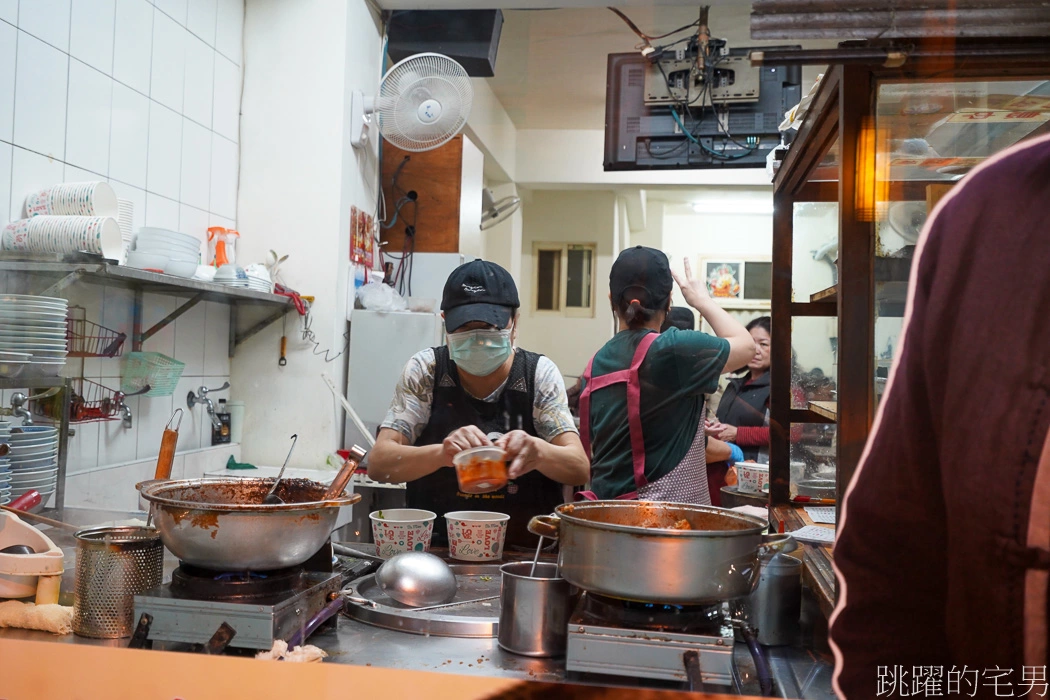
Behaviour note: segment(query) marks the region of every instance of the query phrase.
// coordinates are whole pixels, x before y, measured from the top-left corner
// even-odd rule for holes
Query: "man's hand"
[[[705,420],[705,436],[719,438],[719,436],[726,426],[719,421],[715,421]]]
[[[447,436],[443,442],[443,448],[446,466],[452,466],[452,459],[461,451],[475,447],[488,446],[493,445],[488,437],[477,426],[467,425],[454,431]]]
[[[710,300],[710,295],[705,280],[694,278],[691,270],[691,266],[687,257],[683,261],[683,274],[679,275],[672,268],[671,272],[675,281],[679,286],[687,303],[694,308],[697,308],[705,302]]]
[[[508,473],[508,478],[515,479],[535,469],[538,462],[540,447],[540,439],[531,436],[521,430],[514,430],[504,435],[497,441],[496,446],[504,450],[510,462]]]

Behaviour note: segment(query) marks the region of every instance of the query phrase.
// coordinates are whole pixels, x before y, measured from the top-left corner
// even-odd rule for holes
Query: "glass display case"
[[[1050,132],[1050,56],[1045,47],[1029,54],[1003,55],[978,50],[954,56],[909,60],[895,67],[859,63],[833,66],[824,75],[796,137],[774,179],[774,202],[770,436],[770,498],[775,521],[802,524],[797,497],[832,499],[837,508],[859,462],[903,332],[910,270],[923,226],[936,205],[966,173],[999,152],[1027,138]],[[832,548],[807,546],[803,557],[805,580],[824,595],[822,609],[832,609],[835,584],[830,565]]]

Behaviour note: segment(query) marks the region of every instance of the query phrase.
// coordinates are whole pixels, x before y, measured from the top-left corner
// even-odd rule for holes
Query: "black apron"
[[[750,374],[730,380],[721,398],[716,411],[716,418],[722,423],[736,427],[764,427],[770,395],[770,375],[768,371],[754,381],[748,384]],[[758,456],[761,448],[740,446],[746,460],[755,460]]]
[[[471,397],[462,387],[455,364],[451,361],[447,346],[435,347],[434,391],[429,420],[415,446],[439,444],[452,432],[467,425],[475,425],[487,434],[508,432],[518,428],[533,436],[537,436],[533,420],[536,366],[540,355],[517,348],[508,380],[498,400],[491,403]],[[432,540],[433,546],[444,547],[448,545],[445,513],[461,510],[487,510],[511,515],[505,546],[534,548],[538,538],[527,531],[527,523],[535,515],[551,513],[554,507],[563,503],[562,486],[536,470],[508,483],[502,490],[485,494],[466,494],[459,491],[455,469],[445,467],[407,484],[406,503],[408,507],[435,511],[439,516],[435,524]]]

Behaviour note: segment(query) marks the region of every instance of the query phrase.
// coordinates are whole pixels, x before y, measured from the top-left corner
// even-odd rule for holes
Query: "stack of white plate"
[[[55,491],[58,469],[58,431],[56,427],[42,426],[23,426],[15,429],[10,436],[10,476],[11,498],[15,499],[31,490],[38,490],[45,504]]]
[[[268,276],[257,276],[247,271],[247,288],[251,290],[268,293],[272,293],[273,287],[271,280]]]
[[[126,262],[127,254],[131,249],[133,238],[133,202],[129,200],[118,199],[118,222],[120,229],[122,241],[122,248],[123,254],[120,260],[122,265]]]
[[[7,505],[11,500],[11,488],[10,481],[11,473],[9,457],[0,457],[0,505]],[[5,444],[9,443],[10,437],[10,422],[0,421],[0,444]]]
[[[68,303],[65,299],[30,295],[0,294],[0,352],[31,354],[24,375],[47,376],[58,376],[65,363],[67,352],[66,320]]]
[[[200,240],[194,236],[159,228],[141,227],[135,238],[134,250],[129,253],[127,261],[128,266],[142,269],[153,270],[184,278],[192,278],[196,272],[200,257]]]

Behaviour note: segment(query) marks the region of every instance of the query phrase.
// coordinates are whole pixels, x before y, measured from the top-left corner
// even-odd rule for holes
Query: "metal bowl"
[[[341,494],[337,499],[323,500],[326,485],[306,479],[283,479],[275,493],[286,502],[275,505],[263,504],[262,499],[273,484],[273,478],[235,478],[178,480],[174,481],[152,480],[136,485],[142,496],[151,504],[157,529],[165,546],[183,562],[210,570],[227,571],[264,571],[296,566],[306,561],[321,548],[334,528],[340,507],[352,505],[362,498],[359,494]]]
[[[419,607],[447,603],[455,596],[458,588],[456,578],[448,564],[435,555],[423,552],[405,552],[396,555],[383,563],[375,574],[377,584],[388,596],[405,605]]]

